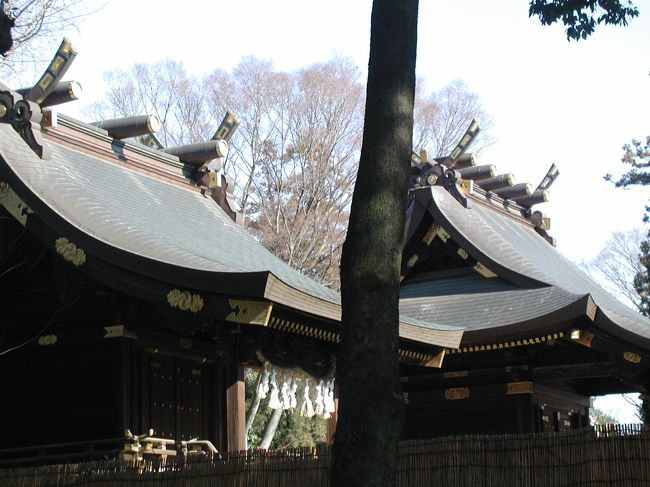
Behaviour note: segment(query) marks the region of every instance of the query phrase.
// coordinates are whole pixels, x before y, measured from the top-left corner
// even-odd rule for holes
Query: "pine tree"
[[[645,186],[650,184],[650,135],[643,141],[633,139],[630,143],[623,146],[624,154],[622,160],[623,163],[631,166],[630,170],[622,175],[615,183],[616,187],[627,188],[631,186]],[[636,274],[634,278],[634,286],[641,299],[640,308],[641,313],[646,316],[650,316],[650,231],[645,241],[641,242],[641,250],[640,259],[643,269]],[[650,222],[650,204],[645,209],[646,212],[642,220],[647,223]],[[605,178],[606,180],[613,181],[612,175],[608,174]]]
[[[624,153],[622,162],[631,166],[630,170],[621,176],[614,184],[618,187],[643,186],[650,185],[650,135],[643,141],[633,139],[630,144],[623,146]],[[650,230],[641,245],[640,261],[643,268],[634,276],[634,286],[640,297],[640,310],[643,315],[650,316]],[[644,424],[650,424],[650,398],[644,393],[640,410]],[[650,222],[650,204],[645,207],[644,223]],[[608,174],[605,179],[613,181],[612,175]],[[647,381],[646,388],[650,383],[650,377]]]

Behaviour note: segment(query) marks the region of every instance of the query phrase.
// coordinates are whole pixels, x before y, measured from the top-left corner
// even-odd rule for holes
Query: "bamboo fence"
[[[487,435],[459,436],[401,442],[399,451],[397,481],[399,487],[442,485],[449,487],[495,487],[512,486],[535,487],[597,486],[650,486],[650,430],[640,425],[610,425],[586,430],[526,435]],[[253,451],[225,454],[211,460],[155,466],[149,463],[129,464],[115,460],[0,470],[0,486],[23,487],[118,486],[177,487],[259,487],[292,486],[327,487],[331,457],[328,448],[280,451]]]

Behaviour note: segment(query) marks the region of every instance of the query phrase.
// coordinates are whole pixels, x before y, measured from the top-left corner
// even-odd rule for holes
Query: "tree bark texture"
[[[258,372],[258,376],[253,394],[253,398],[248,410],[246,414],[246,430],[247,434],[249,433],[259,408],[261,401],[261,399],[258,392],[263,372]]]
[[[280,421],[281,417],[284,411],[280,408],[281,409],[275,409],[272,414],[268,421],[264,431],[262,440],[260,444],[260,449],[269,449]]]
[[[413,111],[417,30],[418,0],[375,0],[372,9],[370,55],[363,142],[349,225],[341,262],[342,328],[337,367],[340,404],[339,417],[333,449],[331,486],[395,486],[398,442],[400,438],[403,418],[403,398],[400,384],[398,363],[399,285],[403,231],[412,145]]]

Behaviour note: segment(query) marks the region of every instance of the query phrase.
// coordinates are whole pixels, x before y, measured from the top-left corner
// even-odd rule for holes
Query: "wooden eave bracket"
[[[588,348],[592,348],[594,340],[597,337],[592,333],[584,330],[578,329],[572,329],[569,333],[569,337],[571,341],[581,345]]]
[[[104,326],[105,333],[103,339],[114,338],[120,338],[122,337],[132,339],[136,339],[138,338],[136,333],[123,325]]]
[[[411,360],[417,361],[417,365],[433,368],[441,368],[446,352],[445,348],[436,354],[432,354],[414,351],[400,348],[400,359]]]
[[[521,382],[512,382],[506,383],[506,395],[530,394],[534,393],[533,392],[533,382],[527,381]]]
[[[253,301],[233,299],[228,300],[231,311],[224,320],[236,323],[263,326],[268,326],[273,306],[272,302]]]
[[[444,349],[436,355],[430,356],[423,360],[420,365],[427,367],[440,368],[442,367],[443,362],[446,352]]]
[[[18,196],[9,186],[6,182],[0,181],[0,206],[3,206],[22,226],[26,226],[28,216],[34,212],[18,197]]]
[[[573,328],[567,333],[567,338],[571,341],[579,344],[585,347],[591,348],[597,336],[588,331],[577,328]],[[591,295],[587,295],[585,301],[585,308],[584,310],[585,316],[592,325],[595,321],[598,310],[598,307],[593,299]]]

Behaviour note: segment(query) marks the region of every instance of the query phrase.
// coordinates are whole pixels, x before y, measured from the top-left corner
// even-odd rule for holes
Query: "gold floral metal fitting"
[[[58,339],[59,338],[55,335],[46,335],[39,337],[38,342],[39,345],[44,346],[52,345],[56,343]]]
[[[76,246],[75,244],[68,241],[68,239],[61,237],[56,240],[55,244],[55,248],[57,252],[62,256],[64,260],[71,263],[75,266],[79,266],[86,262],[86,255],[84,251]]]
[[[637,364],[641,362],[642,358],[641,356],[633,352],[632,352],[626,351],[628,352],[624,352],[623,356],[626,361]]]
[[[190,311],[195,313],[201,310],[204,306],[204,302],[201,296],[197,294],[192,294],[188,291],[181,291],[178,289],[174,289],[167,294],[167,299],[171,307],[176,307],[184,311]]]

